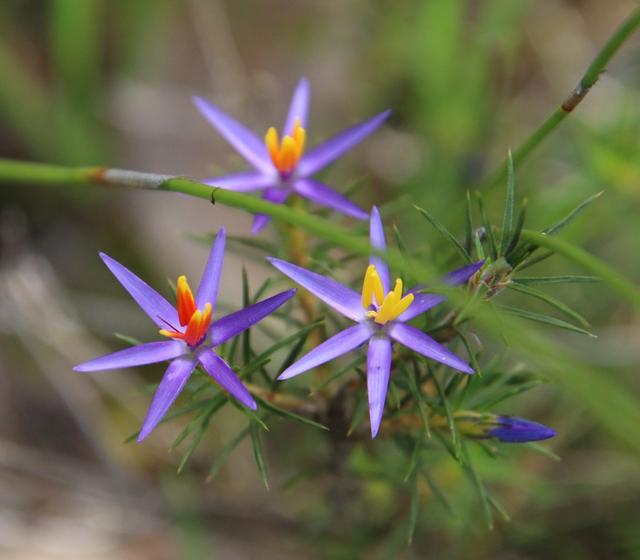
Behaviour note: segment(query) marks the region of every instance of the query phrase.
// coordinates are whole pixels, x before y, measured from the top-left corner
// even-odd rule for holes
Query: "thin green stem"
[[[564,101],[513,153],[513,160],[516,166],[520,165],[577,106],[586,96],[590,90],[596,83],[601,73],[605,70],[607,65],[624,43],[640,26],[640,8],[636,8],[618,27],[592,61],[576,87]],[[483,182],[481,189],[489,189],[504,182],[507,174],[508,160],[505,160],[493,175]]]

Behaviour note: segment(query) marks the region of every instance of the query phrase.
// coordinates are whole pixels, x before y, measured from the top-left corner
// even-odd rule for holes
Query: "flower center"
[[[291,135],[285,135],[280,142],[277,130],[273,127],[269,128],[265,137],[265,143],[273,164],[283,178],[288,178],[294,170],[304,151],[305,138],[306,134],[305,130],[301,125],[300,119],[296,118]]]
[[[393,290],[384,295],[383,284],[375,267],[372,263],[368,267],[365,273],[362,290],[362,305],[367,310],[367,316],[375,321],[378,325],[384,325],[389,321],[396,319],[410,306],[414,299],[414,294],[410,293],[402,297],[403,283],[401,279],[397,279]]]
[[[191,290],[187,281],[186,276],[183,275],[178,278],[177,285],[177,308],[180,325],[187,328],[183,331],[169,324],[172,330],[160,329],[159,334],[170,338],[183,340],[190,346],[196,346],[205,338],[212,319],[212,307],[210,303],[206,303],[203,310],[197,309],[195,301]]]

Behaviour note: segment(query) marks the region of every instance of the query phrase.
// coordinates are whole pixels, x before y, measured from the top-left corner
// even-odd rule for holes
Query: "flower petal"
[[[263,193],[262,198],[267,201],[276,204],[281,204],[285,202],[291,191],[287,188],[279,187],[274,188],[267,188]],[[251,233],[256,234],[263,230],[272,218],[270,216],[263,214],[255,214],[251,232]]]
[[[383,415],[387,391],[392,358],[392,345],[390,340],[385,336],[373,336],[369,343],[367,355],[367,384],[371,431],[372,438],[376,438]]]
[[[212,378],[240,402],[244,405],[254,410],[258,409],[254,399],[248,390],[226,362],[209,348],[203,348],[198,354],[198,358],[203,367]]]
[[[387,332],[394,339],[417,353],[444,364],[454,369],[470,374],[474,373],[474,370],[463,360],[451,352],[446,348],[418,329],[402,323],[394,322]]]
[[[495,437],[503,442],[510,443],[516,443],[532,441],[538,441],[548,439],[556,435],[556,431],[542,424],[521,418],[505,416],[499,416],[497,420],[499,425],[487,432],[487,436]]]
[[[315,173],[339,157],[344,153],[357,144],[373,132],[386,120],[390,113],[389,109],[364,122],[354,126],[348,129],[319,145],[306,153],[298,164],[298,171],[300,175],[305,177]]]
[[[251,171],[253,172],[241,172],[218,177],[211,177],[204,180],[202,182],[213,187],[242,192],[257,190],[272,186],[277,179],[276,174],[269,174],[261,172]]]
[[[485,262],[485,259],[466,265],[448,273],[443,277],[442,281],[447,284],[454,286],[456,285],[465,284],[477,271],[481,269]]]
[[[339,312],[349,318],[357,321],[364,317],[364,310],[361,303],[361,296],[353,290],[331,279],[288,262],[279,259],[268,257],[269,262],[284,274]]]
[[[146,438],[153,430],[161,420],[182,390],[196,365],[196,359],[191,357],[176,358],[168,367],[157,389],[150,406],[137,439],[138,443]]]
[[[78,365],[73,368],[77,372],[90,372],[124,368],[155,363],[175,358],[180,356],[186,352],[186,347],[181,343],[173,340],[147,343],[138,345],[91,360]]]
[[[161,328],[166,328],[168,322],[174,325],[178,323],[178,315],[176,309],[162,296],[131,271],[104,253],[100,253],[100,256],[108,268],[148,316]]]
[[[295,123],[296,118],[300,119],[301,128],[306,128],[310,94],[309,81],[304,77],[299,80],[291,100],[286,121],[283,130],[283,135],[289,135],[292,133]]]
[[[408,309],[399,316],[397,320],[400,322],[406,322],[436,306],[448,299],[446,297],[438,294],[426,293],[418,293],[414,295],[414,300],[410,305]]]
[[[320,205],[331,208],[341,213],[354,218],[362,220],[367,219],[368,215],[364,210],[352,202],[344,196],[326,185],[316,180],[308,178],[303,178],[295,181],[293,185],[294,191],[298,194]]]
[[[364,343],[371,335],[369,328],[364,324],[357,324],[340,332],[327,340],[312,350],[289,367],[278,376],[278,380],[285,380],[307,371],[331,360],[339,356],[355,349]]]
[[[196,107],[204,118],[217,129],[220,134],[252,165],[256,168],[266,172],[272,171],[273,167],[266,150],[264,143],[248,129],[214,105],[208,101],[200,97],[194,96],[192,100]]]
[[[223,263],[226,235],[225,228],[221,227],[216,237],[211,249],[209,258],[202,275],[196,296],[196,304],[198,309],[204,309],[206,303],[210,303],[212,307],[215,307]]]
[[[211,328],[211,343],[214,347],[221,344],[244,331],[270,314],[287,301],[295,294],[296,289],[291,289],[247,307],[224,317],[214,323]]]
[[[383,224],[377,207],[374,206],[371,211],[370,220],[370,241],[371,247],[380,251],[386,252],[387,248]],[[391,284],[388,266],[385,260],[373,254],[370,258],[369,263],[375,266],[382,283],[385,294],[389,292]]]

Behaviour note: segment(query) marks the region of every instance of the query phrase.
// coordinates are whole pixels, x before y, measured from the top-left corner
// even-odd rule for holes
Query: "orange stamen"
[[[301,125],[300,119],[296,118],[293,129],[290,135],[285,135],[280,142],[278,133],[274,127],[269,128],[265,137],[265,144],[274,166],[283,175],[289,175],[295,168],[304,152],[304,147],[306,135],[305,129]]]
[[[158,334],[174,339],[183,340],[192,347],[198,344],[206,337],[212,318],[212,307],[210,303],[206,303],[203,310],[197,309],[193,295],[185,276],[179,276],[177,283],[177,304],[178,316],[181,326],[186,326],[184,333],[177,330],[169,324],[173,330],[161,329]]]
[[[186,276],[183,275],[178,278],[177,285],[177,307],[179,320],[181,326],[186,326],[196,310],[196,304],[191,290],[187,281]]]

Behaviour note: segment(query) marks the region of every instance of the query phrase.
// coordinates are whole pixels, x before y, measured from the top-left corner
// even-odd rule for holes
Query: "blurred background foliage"
[[[458,467],[434,450],[429,470],[447,492],[448,507],[425,486],[412,548],[406,547],[409,494],[396,479],[407,459],[386,443],[366,445],[350,454],[347,474],[288,485],[297,464],[313,469],[313,454],[328,454],[312,431],[280,422],[263,438],[272,487],[265,492],[246,441],[235,450],[214,482],[203,483],[211,464],[244,423],[235,410],[218,417],[186,470],[174,475],[179,456],[165,453],[180,427],[165,425],[144,446],[121,444],[139,423],[149,397],[141,388],[161,371],[109,373],[89,379],[70,372],[71,365],[122,344],[104,333],[117,332],[148,339],[150,328],[98,262],[96,252],[103,249],[158,285],[181,272],[196,274],[206,253],[185,234],[208,234],[225,222],[234,234],[247,234],[250,217],[181,196],[142,193],[16,188],[0,192],[1,375],[0,380],[0,553],[8,558],[328,558],[635,558],[640,556],[640,480],[637,449],[620,445],[610,432],[637,433],[638,426],[603,401],[600,419],[585,413],[580,400],[591,389],[550,384],[512,400],[503,412],[532,417],[554,427],[561,434],[549,445],[561,462],[521,448],[500,448],[502,461],[479,453],[473,463],[512,517],[488,532],[476,494]],[[638,3],[630,0],[406,0],[301,0],[294,3],[283,0],[138,0],[131,2],[96,0],[10,0],[0,3],[0,155],[81,166],[99,164],[199,177],[239,168],[241,163],[190,106],[190,94],[203,93],[259,133],[282,119],[291,90],[301,74],[312,83],[311,138],[315,141],[388,106],[394,109],[390,124],[326,173],[332,185],[362,184],[355,196],[363,206],[387,201],[387,223],[396,223],[409,247],[445,268],[441,240],[409,204],[426,207],[454,232],[463,232],[465,196],[567,96],[599,47]],[[640,37],[631,37],[583,104],[517,172],[518,198],[527,198],[529,227],[541,229],[557,221],[582,200],[604,189],[605,194],[563,232],[563,238],[589,250],[636,281],[640,278],[639,237]],[[598,340],[562,332],[557,334],[604,381],[637,399],[639,393],[640,325],[628,303],[599,283],[554,287],[552,293],[588,318]],[[226,260],[222,292],[232,309],[241,299],[240,270],[244,263],[256,288],[268,272],[240,254]],[[557,256],[539,265],[536,274],[585,273]],[[501,186],[484,193],[487,212],[499,224],[505,192]],[[530,310],[545,310],[543,303],[528,302]]]

